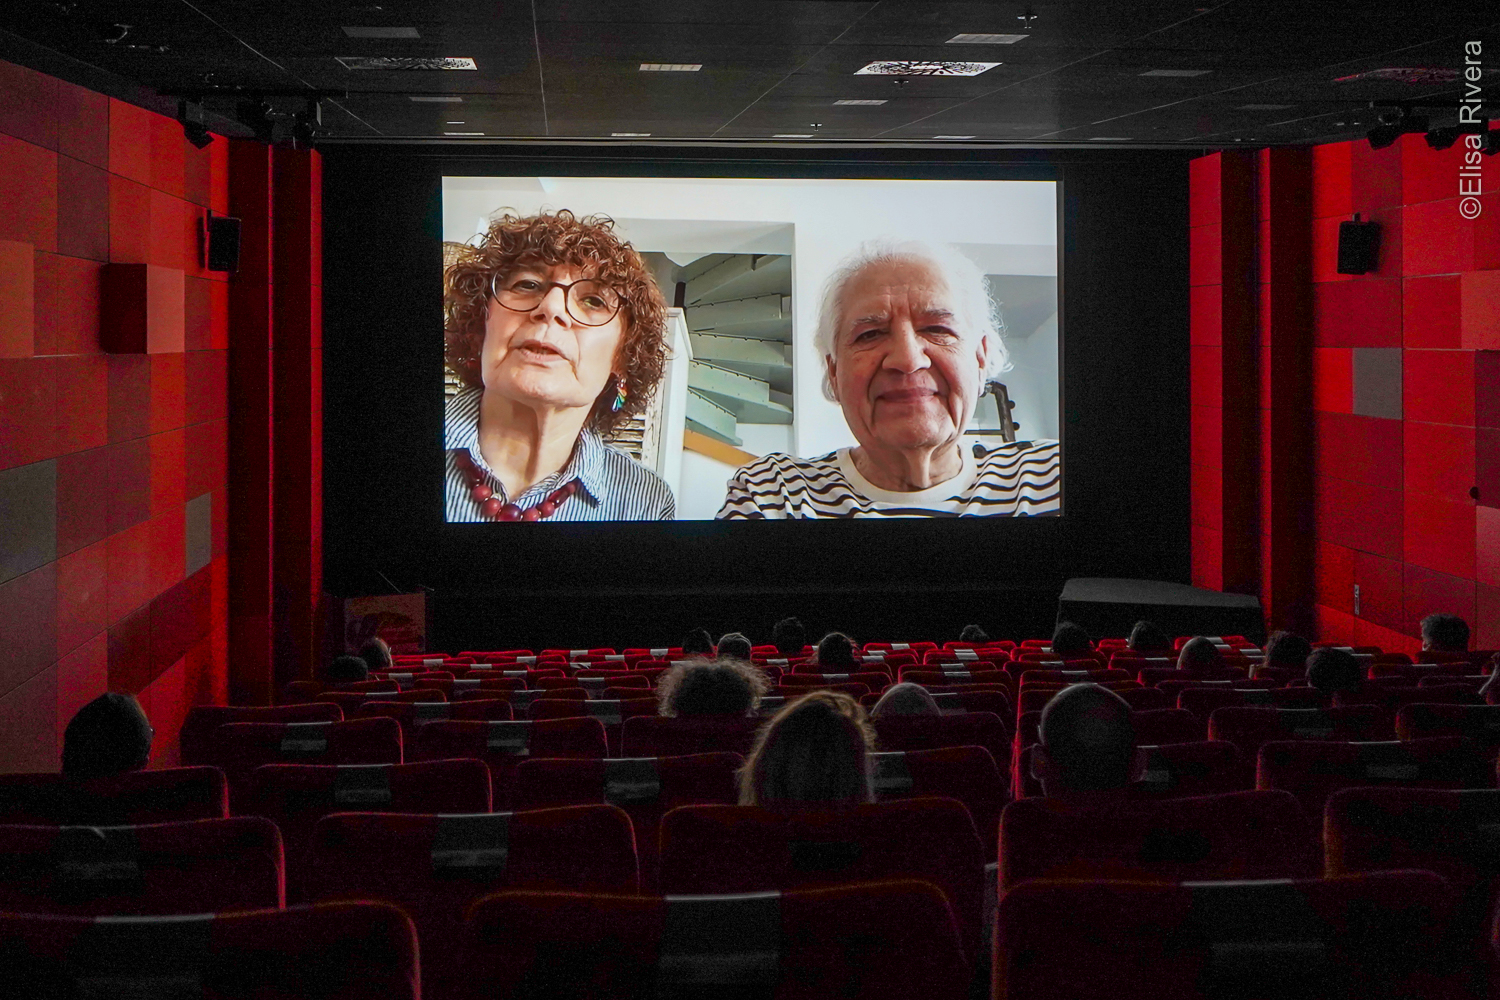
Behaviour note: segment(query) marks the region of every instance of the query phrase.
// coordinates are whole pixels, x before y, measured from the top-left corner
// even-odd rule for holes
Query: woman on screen
[[[718,519],[767,518],[1003,516],[1055,514],[1059,511],[1059,453],[1056,441],[1019,442],[975,450],[962,439],[989,376],[1008,368],[999,318],[977,266],[951,246],[883,241],[866,245],[841,265],[826,285],[815,341],[825,361],[824,393],[839,406],[858,445],[808,460],[775,452],[736,470]]]
[[[531,217],[500,216],[477,246],[465,248],[445,274],[445,343],[447,364],[464,386],[446,405],[446,516],[448,521],[655,520],[674,517],[674,498],[663,480],[653,471],[603,441],[604,434],[643,410],[664,373],[666,302],[637,252],[614,235],[612,220],[598,215],[580,219],[565,210]]]

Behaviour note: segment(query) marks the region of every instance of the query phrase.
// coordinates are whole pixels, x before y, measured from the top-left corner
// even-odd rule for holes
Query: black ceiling
[[[767,140],[786,133],[830,140],[962,143],[951,136],[1029,146],[1073,145],[1222,147],[1335,141],[1361,135],[1376,123],[1370,102],[1430,101],[1433,126],[1453,122],[1464,83],[1338,79],[1390,68],[1463,70],[1467,40],[1483,42],[1483,84],[1492,97],[1500,94],[1500,7],[1477,0],[1462,3],[1172,2],[949,3],[829,0],[446,0],[301,0],[12,0],[0,19],[12,42],[0,54],[88,84],[102,72],[157,91],[220,91],[209,111],[229,114],[233,91],[337,91],[323,107],[324,141],[488,141],[496,138],[607,139],[615,133],[649,134],[655,140]],[[978,76],[895,78],[854,74],[874,60],[967,60],[1002,63]],[[472,57],[477,71],[373,71],[344,69],[338,56]],[[344,27],[414,28],[418,37],[394,39],[348,37]],[[959,33],[1022,34],[1013,44],[947,44]],[[642,72],[641,63],[702,64],[699,72]],[[285,94],[270,101],[290,114],[302,102]],[[1208,71],[1196,76],[1143,76],[1150,71]],[[413,101],[411,96],[461,96],[461,102]],[[838,100],[886,101],[877,105],[835,106]],[[484,133],[476,140],[444,133]]]

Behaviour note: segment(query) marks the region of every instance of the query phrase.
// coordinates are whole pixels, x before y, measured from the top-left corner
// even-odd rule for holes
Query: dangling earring
[[[622,376],[616,375],[612,377],[614,378],[616,389],[616,394],[611,406],[611,412],[619,412],[626,404],[628,392],[627,391],[625,380]]]

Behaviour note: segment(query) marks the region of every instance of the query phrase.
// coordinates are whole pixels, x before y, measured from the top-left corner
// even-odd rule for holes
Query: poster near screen
[[[445,513],[449,522],[1055,516],[1060,514],[1057,186],[1053,181],[511,177],[444,177]]]

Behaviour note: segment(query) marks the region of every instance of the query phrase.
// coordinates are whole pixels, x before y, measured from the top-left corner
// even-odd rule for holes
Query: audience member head
[[[860,704],[845,694],[816,690],[789,703],[759,730],[753,749],[740,773],[740,804],[770,807],[803,804],[859,804],[873,801],[873,764],[870,753],[875,744],[874,733]]]
[[[854,642],[849,636],[838,632],[830,632],[819,641],[816,648],[816,664],[824,668],[840,668],[846,672],[855,668],[859,665],[855,655]]]
[[[959,638],[959,642],[971,643],[977,646],[984,646],[991,641],[990,636],[977,624],[964,625]]]
[[[726,658],[747,661],[751,659],[751,644],[748,638],[739,632],[730,632],[720,638],[717,647],[717,655],[721,658]]]
[[[393,659],[389,645],[382,639],[376,636],[361,646],[356,655],[364,661],[369,671],[390,671],[393,667]]]
[[[660,715],[667,716],[729,715],[744,716],[753,712],[770,687],[766,674],[743,660],[721,658],[677,664],[660,677],[657,688]]]
[[[1324,692],[1349,691],[1357,690],[1361,686],[1362,674],[1359,662],[1354,655],[1344,650],[1329,648],[1318,648],[1307,659],[1307,679],[1310,686]]]
[[[772,631],[772,641],[783,658],[800,655],[806,643],[806,634],[802,622],[797,617],[787,617],[776,622]]]
[[[932,695],[921,685],[911,682],[902,682],[888,688],[869,712],[872,719],[896,715],[939,715],[940,710]]]
[[[1093,657],[1094,651],[1092,641],[1087,632],[1074,623],[1065,621],[1057,625],[1052,638],[1052,650],[1055,656],[1065,660]]]
[[[1207,637],[1199,636],[1191,639],[1180,649],[1177,666],[1179,670],[1202,673],[1223,668],[1225,664],[1222,655],[1213,641]]]
[[[1051,699],[1043,710],[1040,722],[1040,745],[1033,749],[1033,773],[1041,779],[1044,793],[1049,796],[1078,792],[1096,792],[1123,789],[1136,775],[1136,749],[1131,709],[1120,696],[1097,684],[1085,683],[1070,686]]]
[[[1460,653],[1468,652],[1470,639],[1470,630],[1466,621],[1457,615],[1434,613],[1423,618],[1420,624],[1423,650]]]
[[[1140,652],[1149,652],[1172,651],[1172,642],[1165,632],[1152,622],[1142,620],[1135,623],[1126,643],[1130,649]]]
[[[335,658],[325,669],[322,678],[326,683],[339,684],[364,681],[368,679],[369,670],[366,661],[359,656],[346,655]]]
[[[62,773],[67,778],[81,780],[110,776],[145,768],[155,733],[136,699],[131,695],[111,692],[102,695],[89,702],[75,714],[66,727],[62,755]]]
[[[1286,631],[1277,631],[1268,640],[1264,648],[1264,666],[1289,669],[1299,676],[1305,672],[1308,658],[1312,653],[1311,643],[1305,637]]]
[[[681,646],[683,657],[700,656],[713,656],[714,650],[712,639],[706,629],[696,628],[689,631],[682,641]]]

